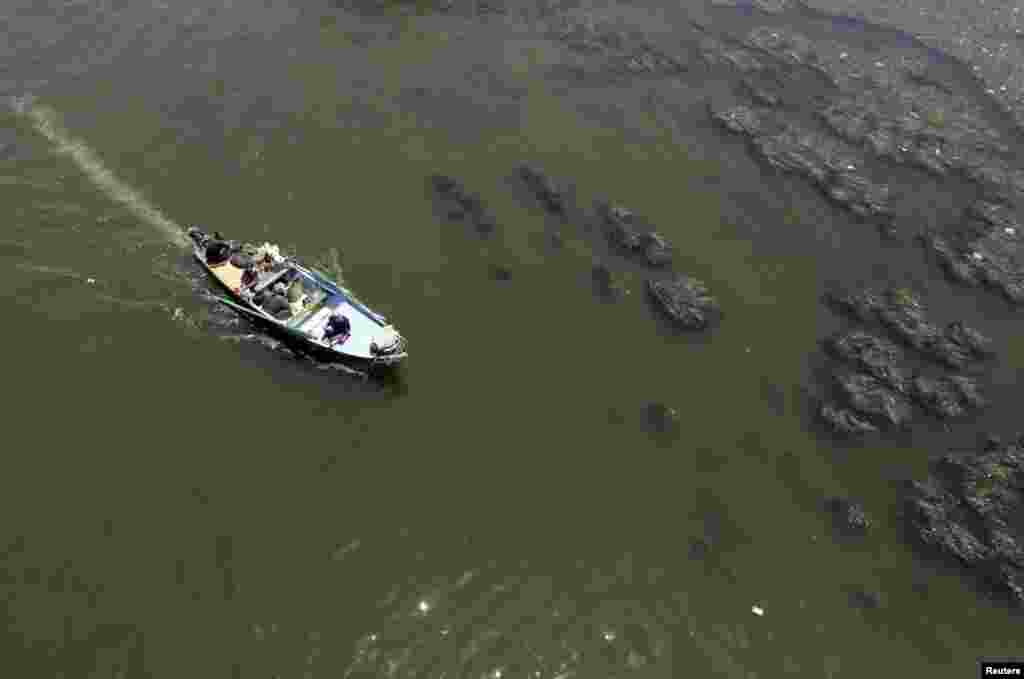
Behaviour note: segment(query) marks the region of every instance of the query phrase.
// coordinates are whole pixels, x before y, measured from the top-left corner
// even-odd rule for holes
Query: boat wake
[[[34,97],[28,96],[11,98],[11,107],[16,113],[29,121],[35,131],[50,142],[56,153],[69,157],[75,164],[92,182],[99,189],[112,200],[126,207],[141,220],[155,229],[171,243],[184,247],[188,242],[181,227],[155,207],[138,191],[122,182],[84,141],[76,138],[63,128],[56,111],[35,101]]]
[[[11,107],[15,113],[29,121],[33,129],[50,143],[57,154],[67,156],[89,180],[111,200],[122,205],[172,243],[184,247],[189,245],[189,240],[180,226],[161,212],[138,191],[121,181],[86,143],[70,134],[61,124],[59,115],[54,109],[38,103],[32,95],[10,99]],[[226,340],[260,344],[274,353],[286,357],[301,358],[282,343],[262,334],[240,332],[238,319],[232,314],[222,314],[213,310],[208,314],[189,313],[184,308],[161,302],[127,300],[104,293],[96,280],[69,269],[21,262],[18,267],[95,287],[96,298],[131,308],[155,308],[167,314],[192,334],[200,329],[213,331]],[[366,379],[366,373],[341,364],[317,364],[317,370],[340,373]],[[338,251],[331,250],[321,265],[341,279],[341,268]],[[195,289],[200,290],[206,287],[200,280],[194,280],[185,273]]]
[[[282,342],[268,336],[255,333],[233,333],[220,336],[221,340],[237,343],[248,343],[261,346],[276,355],[284,359],[297,361],[314,370],[324,373],[332,373],[367,381],[370,376],[368,372],[338,363],[327,363],[305,356],[290,349]]]

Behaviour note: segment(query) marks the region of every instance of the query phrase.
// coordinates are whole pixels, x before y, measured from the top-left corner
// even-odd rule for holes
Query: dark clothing
[[[272,293],[263,305],[264,310],[275,317],[280,317],[285,312],[290,313],[290,307],[286,298],[283,295],[273,294]]]
[[[254,260],[250,257],[240,252],[233,253],[230,258],[230,262],[236,267],[244,270],[255,264]]]
[[[246,269],[243,273],[241,279],[241,283],[243,287],[248,287],[258,279],[258,275],[254,269]]]
[[[227,243],[220,241],[213,241],[206,247],[206,257],[208,265],[217,265],[227,261],[230,256],[230,248]]]
[[[338,336],[349,334],[351,327],[349,319],[344,316],[331,316],[325,327],[324,336],[324,340],[328,341]]]

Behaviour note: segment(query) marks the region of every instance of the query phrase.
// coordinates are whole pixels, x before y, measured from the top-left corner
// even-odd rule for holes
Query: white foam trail
[[[154,206],[138,191],[126,185],[107,168],[93,150],[84,142],[72,136],[60,125],[57,112],[48,107],[37,104],[32,96],[12,98],[12,106],[15,112],[29,120],[34,130],[49,141],[57,153],[68,156],[85,175],[104,193],[112,200],[121,204],[130,210],[141,220],[153,227],[174,244],[185,246],[188,242],[181,227],[166,216]]]

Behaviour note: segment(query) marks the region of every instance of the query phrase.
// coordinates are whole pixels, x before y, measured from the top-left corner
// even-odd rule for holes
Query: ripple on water
[[[13,111],[26,118],[36,132],[50,143],[56,153],[67,156],[92,183],[112,200],[127,207],[142,221],[158,231],[171,243],[181,246],[187,245],[184,230],[148,201],[140,192],[121,181],[103,162],[94,150],[83,141],[72,136],[61,126],[56,111],[35,101],[33,96],[13,98],[10,103]]]
[[[404,596],[395,591],[384,602],[390,611],[385,626],[365,636],[357,643],[355,656],[345,675],[373,675],[443,676],[435,660],[441,656],[452,659],[442,669],[447,675],[497,679],[505,677],[532,677],[536,679],[570,679],[586,666],[612,673],[659,665],[665,661],[664,653],[672,634],[643,603],[607,600],[607,592],[568,596],[564,591],[555,596],[556,585],[550,577],[491,577],[474,569],[428,582],[410,584],[411,592]],[[595,599],[591,604],[575,606],[580,596]],[[468,595],[463,606],[458,595]],[[733,641],[737,632],[730,629]]]

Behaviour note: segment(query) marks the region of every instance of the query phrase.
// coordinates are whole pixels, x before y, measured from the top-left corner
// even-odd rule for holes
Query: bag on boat
[[[231,264],[240,269],[245,269],[255,264],[255,260],[254,260],[242,252],[237,252],[231,256],[230,259]]]

